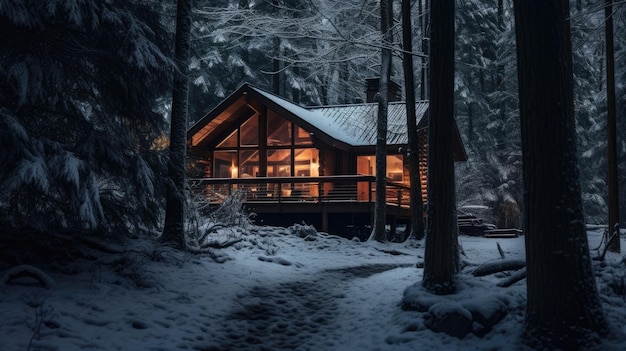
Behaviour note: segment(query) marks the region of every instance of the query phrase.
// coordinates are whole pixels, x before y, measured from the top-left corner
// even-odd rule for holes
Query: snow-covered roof
[[[288,119],[300,127],[310,132],[331,145],[347,148],[352,147],[372,146],[376,144],[378,103],[364,103],[344,105],[305,107],[253,86],[245,83],[219,105],[190,128],[188,134],[193,146],[199,145],[204,140],[210,140],[218,135],[224,125],[230,123],[235,123],[242,114],[250,114],[255,108],[251,102],[252,98]],[[390,102],[388,108],[388,126],[387,145],[400,145],[408,143],[408,139],[406,123],[406,110],[404,102]],[[416,123],[419,123],[426,114],[428,107],[428,101],[418,101],[416,105]]]
[[[322,131],[337,140],[352,146],[370,146],[376,144],[377,125],[378,103],[366,103],[330,106],[308,107],[303,107],[260,89],[253,87],[255,91]],[[388,107],[388,126],[387,145],[408,143],[405,102],[391,102]],[[422,101],[416,103],[416,109],[417,123],[424,116],[428,108],[428,102]]]

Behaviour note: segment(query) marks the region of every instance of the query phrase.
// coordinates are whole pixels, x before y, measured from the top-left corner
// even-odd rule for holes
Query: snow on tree
[[[174,73],[174,83],[172,97],[172,115],[170,123],[170,136],[167,191],[165,221],[163,233],[161,240],[179,249],[185,248],[185,206],[187,194],[186,173],[186,155],[188,100],[188,88],[189,84],[188,67],[190,52],[190,46],[192,11],[192,0],[178,0],[177,5],[176,26],[175,57],[177,68]]]
[[[494,219],[500,227],[517,227],[521,225],[520,215],[522,198],[521,179],[521,157],[519,133],[519,112],[515,95],[517,86],[515,49],[512,22],[512,4],[508,1],[465,1],[459,3],[456,15],[457,23],[457,72],[455,84],[455,107],[458,118],[460,132],[464,135],[468,154],[468,162],[458,165],[458,181],[459,201],[461,205],[486,205],[494,209]]]
[[[7,0],[0,3],[0,31],[3,35],[0,59],[0,161],[3,165],[0,175],[0,218],[17,227],[33,227],[39,229],[71,228],[122,227],[127,228],[130,216],[135,218],[132,222],[156,223],[158,197],[146,189],[155,189],[159,179],[151,172],[136,172],[136,164],[147,164],[151,168],[160,165],[160,154],[149,148],[165,122],[155,103],[168,84],[169,64],[163,18],[153,15],[161,9],[138,1],[121,1],[51,0],[44,3],[33,1]]]
[[[370,0],[364,2],[360,0],[341,1],[333,0],[293,1],[225,1],[199,2],[194,28],[194,44],[192,58],[192,73],[195,77],[191,92],[192,105],[197,104],[202,111],[214,104],[245,81],[251,81],[256,85],[270,90],[274,70],[272,60],[277,59],[281,62],[280,73],[280,95],[304,104],[345,104],[364,97],[363,84],[366,78],[378,75],[377,69],[380,58],[378,1]],[[275,37],[280,41],[279,50],[272,48]]]

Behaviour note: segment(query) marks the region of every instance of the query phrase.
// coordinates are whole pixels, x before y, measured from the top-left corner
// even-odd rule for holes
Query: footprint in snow
[[[346,297],[343,293],[346,280],[364,278],[393,269],[409,265],[378,264],[327,270],[319,274],[317,278],[303,281],[296,281],[265,286],[256,286],[244,294],[237,296],[238,305],[221,324],[223,329],[214,334],[211,346],[200,348],[205,351],[232,350],[260,351],[269,350],[304,350],[313,349],[314,345],[308,345],[307,342],[316,335],[323,335],[333,330],[332,323],[339,314],[337,300]]]

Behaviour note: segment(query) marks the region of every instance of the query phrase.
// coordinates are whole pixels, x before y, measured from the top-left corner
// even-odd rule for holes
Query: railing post
[[[320,181],[318,183],[318,198],[317,200],[320,204],[322,201],[324,188],[323,187],[324,182]]]

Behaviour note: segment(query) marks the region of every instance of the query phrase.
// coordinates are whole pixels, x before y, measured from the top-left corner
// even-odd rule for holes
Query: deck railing
[[[282,203],[307,202],[322,203],[349,202],[374,202],[376,198],[375,177],[362,175],[354,176],[343,175],[339,176],[301,177],[267,177],[245,178],[191,178],[189,182],[192,193],[206,197],[210,203],[219,204],[235,190],[245,192],[245,202]],[[390,205],[409,207],[409,186],[387,180],[386,185],[386,203]]]

